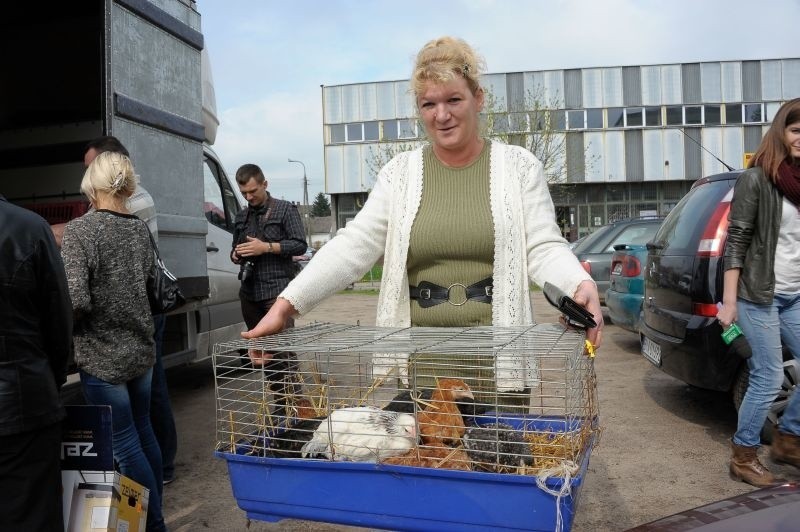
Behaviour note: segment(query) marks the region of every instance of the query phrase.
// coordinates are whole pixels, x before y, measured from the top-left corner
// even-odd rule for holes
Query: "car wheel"
[[[766,444],[771,443],[774,429],[777,424],[798,384],[800,384],[800,362],[794,359],[783,362],[784,377],[778,396],[771,406],[764,426],[761,432],[761,441]],[[742,363],[738,371],[733,388],[733,398],[735,406],[738,412],[746,392],[749,380],[749,369],[746,363]]]

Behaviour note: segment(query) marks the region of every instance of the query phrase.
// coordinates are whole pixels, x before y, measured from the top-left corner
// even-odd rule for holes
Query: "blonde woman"
[[[165,530],[161,507],[162,469],[160,449],[154,435],[149,416],[152,369],[155,361],[153,320],[147,294],[148,279],[154,271],[154,259],[147,226],[127,210],[126,203],[136,188],[137,178],[129,158],[117,152],[104,152],[97,156],[85,171],[80,190],[90,199],[93,211],[68,223],[64,231],[62,251],[73,308],[75,360],[79,368],[83,391],[88,403],[112,406],[113,452],[121,473],[151,489],[147,520],[147,531]]]
[[[391,327],[426,326],[528,325],[534,322],[529,290],[530,280],[541,286],[550,281],[590,310],[599,326],[588,331],[588,339],[599,346],[603,321],[596,286],[578,262],[558,228],[542,165],[530,151],[482,137],[479,126],[485,95],[480,83],[483,62],[467,42],[449,36],[429,41],[418,53],[411,81],[419,116],[426,130],[429,145],[397,155],[379,173],[377,182],[362,210],[283,291],[268,314],[244,337],[251,338],[279,332],[288,317],[308,312],[323,299],[360,278],[381,256],[385,257],[376,325]],[[377,375],[397,368],[395,375],[425,377],[429,385],[436,377],[463,376],[476,393],[508,392],[509,400],[535,383],[535,370],[519,359],[493,361],[490,355],[479,361],[471,375],[456,375],[460,360],[422,357],[378,360],[374,368]]]

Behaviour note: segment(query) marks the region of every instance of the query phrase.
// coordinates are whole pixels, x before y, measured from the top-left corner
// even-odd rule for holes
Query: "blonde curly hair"
[[[437,84],[447,83],[458,77],[463,77],[472,93],[477,94],[480,89],[480,76],[485,70],[485,62],[465,40],[448,36],[444,36],[427,42],[418,53],[411,79],[411,86],[416,98],[422,93],[427,82],[433,82]]]
[[[123,199],[130,197],[135,190],[138,180],[131,161],[127,156],[117,152],[102,152],[94,159],[85,172],[80,187],[82,193],[95,203],[97,198],[97,192],[104,192],[112,196],[118,196]]]

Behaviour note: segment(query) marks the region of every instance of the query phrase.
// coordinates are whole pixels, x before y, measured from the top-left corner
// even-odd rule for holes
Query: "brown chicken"
[[[301,419],[310,419],[314,418],[318,416],[316,409],[313,405],[309,400],[304,398],[300,398],[291,406],[294,410],[295,417]]]
[[[470,461],[468,456],[462,448],[443,447],[435,446],[422,446],[411,449],[406,453],[402,455],[387,458],[382,462],[388,464],[447,469],[464,470],[468,471],[471,470]]]
[[[460,379],[445,378],[437,380],[437,387],[433,392],[431,398],[418,414],[418,421],[421,440],[424,445],[436,447],[453,447],[459,445],[461,437],[465,434],[465,426],[462,415],[457,406],[456,401],[464,399],[474,400],[474,396],[468,385]]]

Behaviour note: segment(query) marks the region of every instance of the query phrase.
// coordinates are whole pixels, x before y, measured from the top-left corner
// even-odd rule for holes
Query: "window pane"
[[[625,110],[626,120],[626,127],[638,127],[643,125],[642,108],[632,108]]]
[[[364,140],[373,141],[379,141],[379,122],[375,121],[370,122],[364,122]]]
[[[690,125],[702,124],[702,106],[685,106],[685,124],[692,124]]]
[[[225,212],[225,207],[217,178],[214,171],[210,166],[210,162],[206,160],[203,166],[204,172],[204,213],[209,222],[224,229],[228,229]]]
[[[683,125],[683,120],[682,107],[678,106],[672,106],[666,108],[666,117],[667,125]]]
[[[645,110],[645,124],[648,126],[661,126],[661,107],[647,107]]]
[[[345,126],[342,124],[330,125],[330,143],[341,143],[345,142]]]
[[[511,131],[518,132],[524,132],[529,131],[528,124],[528,115],[525,113],[511,113],[509,116],[509,126]]]
[[[398,129],[396,120],[389,120],[383,122],[383,140],[398,140]]]
[[[607,110],[608,124],[607,128],[623,127],[624,123],[623,118],[623,108],[610,108]]]
[[[755,123],[763,121],[762,104],[744,104],[744,119],[746,123]]]
[[[571,111],[567,111],[568,129],[584,129],[584,110],[573,110]]]
[[[738,124],[742,123],[742,108],[741,104],[725,104],[726,114],[726,124]]]
[[[495,134],[499,134],[508,133],[509,129],[509,123],[507,114],[493,114],[491,117],[492,130],[491,133]]]
[[[363,141],[363,127],[362,123],[356,123],[354,124],[347,124],[347,141],[350,142]]]
[[[603,128],[603,118],[602,109],[587,109],[586,114],[587,128]]]
[[[407,119],[405,120],[398,120],[399,138],[416,138],[416,121],[412,119]]]
[[[566,130],[566,117],[564,111],[555,110],[557,111],[551,111],[550,115],[551,125],[551,129],[562,130]]]
[[[721,125],[721,110],[719,105],[705,105],[705,125]]]

